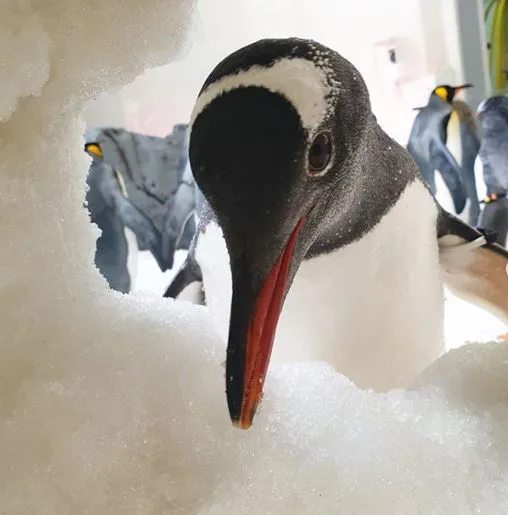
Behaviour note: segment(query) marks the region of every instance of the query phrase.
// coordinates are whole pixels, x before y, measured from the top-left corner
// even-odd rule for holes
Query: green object
[[[484,21],[486,37],[488,44],[489,69],[492,87],[492,94],[503,94],[508,92],[508,18],[507,14],[508,0],[484,0]]]

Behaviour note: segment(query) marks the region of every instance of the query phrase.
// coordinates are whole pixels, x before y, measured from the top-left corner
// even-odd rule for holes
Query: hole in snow
[[[102,230],[96,245],[95,264],[112,289],[125,293],[140,291],[150,291],[161,295],[184,260],[195,229],[194,183],[188,163],[188,147],[187,124],[195,94],[187,93],[189,80],[181,66],[172,64],[145,73],[132,84],[115,93],[107,93],[90,102],[85,113],[86,130],[85,137],[85,150],[93,157],[87,178],[87,205],[91,219]],[[195,80],[194,91],[200,83]]]

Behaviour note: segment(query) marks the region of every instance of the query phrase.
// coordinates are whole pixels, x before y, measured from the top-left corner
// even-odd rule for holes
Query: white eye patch
[[[283,96],[291,103],[300,116],[304,128],[311,129],[320,125],[327,115],[330,107],[327,101],[330,87],[328,86],[326,70],[311,61],[301,58],[284,58],[277,61],[270,67],[256,65],[232,75],[228,75],[209,85],[197,99],[191,116],[190,127],[199,115],[214,99],[227,92],[237,88],[252,86],[262,87],[268,90]]]

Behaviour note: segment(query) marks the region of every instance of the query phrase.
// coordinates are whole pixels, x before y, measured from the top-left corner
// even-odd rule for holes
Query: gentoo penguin
[[[412,157],[380,128],[372,112],[366,85],[356,67],[332,50],[314,41],[293,38],[262,40],[238,50],[219,63],[206,80],[196,100],[191,119],[189,154],[194,177],[206,200],[188,257],[166,293],[175,299],[193,285],[202,283],[205,301],[226,343],[226,395],[231,419],[237,427],[250,428],[259,401],[270,360],[326,360],[360,386],[382,391],[409,384],[418,373],[443,352],[443,275],[454,290],[504,316],[508,311],[507,251],[486,241],[482,234],[440,208],[423,181]]]
[[[479,205],[475,179],[474,167],[479,148],[480,141],[473,113],[466,103],[454,98],[459,91],[473,86],[470,83],[459,86],[439,85],[433,90],[425,107],[416,108],[419,112],[414,120],[407,147],[418,164],[425,179],[429,183],[432,193],[436,196],[435,170],[439,170],[451,195],[456,212],[473,225],[477,224],[479,213]],[[464,194],[469,202],[465,211],[465,205]]]
[[[478,108],[478,118],[482,127],[483,136],[480,151],[480,157],[483,168],[483,179],[487,189],[486,196],[483,200],[484,206],[480,221],[481,227],[495,231],[497,235],[497,242],[501,245],[506,246],[508,226],[508,200],[507,196],[508,188],[508,97],[501,95],[497,95],[484,100]]]

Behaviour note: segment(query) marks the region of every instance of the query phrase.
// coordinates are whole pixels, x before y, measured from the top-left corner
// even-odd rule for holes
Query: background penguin
[[[431,93],[427,106],[416,109],[420,111],[414,121],[407,148],[416,160],[425,179],[429,183],[432,193],[436,195],[434,170],[439,170],[452,197],[455,210],[463,218],[473,225],[477,223],[480,210],[476,187],[474,167],[480,144],[480,140],[473,113],[465,102],[455,99],[455,95],[461,90],[472,86],[470,83],[460,86],[438,85]],[[464,193],[468,201],[467,206],[464,211]]]
[[[129,268],[129,243],[126,231],[131,230],[140,237],[146,247],[157,246],[157,239],[154,227],[126,198],[122,189],[122,182],[115,170],[102,159],[102,154],[97,144],[90,142],[85,145],[85,149],[92,157],[92,162],[87,175],[87,184],[89,188],[86,195],[86,207],[90,214],[91,221],[96,224],[101,231],[96,243],[95,264],[112,289],[126,294],[131,290],[132,280]]]
[[[450,88],[452,95],[447,92],[448,98],[451,98],[452,110],[447,126],[447,132],[446,145],[454,157],[461,168],[461,176],[464,187],[466,191],[467,201],[464,211],[461,214],[461,218],[465,220],[471,225],[477,225],[480,214],[480,206],[476,184],[475,163],[477,159],[480,147],[481,140],[475,115],[467,103],[454,97],[464,86],[457,88]]]
[[[106,277],[112,288],[124,292],[131,291],[139,250],[150,250],[162,271],[172,268],[175,252],[180,249],[187,250],[193,237],[197,223],[195,214],[197,201],[195,184],[188,161],[187,124],[177,124],[166,138],[158,138],[130,132],[120,128],[90,128],[86,134],[86,150],[94,158],[89,174],[89,179],[91,206],[107,206],[107,211],[101,211],[106,218],[100,222],[105,228],[106,220],[109,225],[105,236],[98,240],[96,263],[104,263],[99,268]],[[122,279],[122,287],[118,284],[117,277],[130,275],[130,280]],[[113,238],[117,227],[123,231]],[[103,195],[108,199],[95,203]],[[122,250],[127,238],[127,250]],[[99,214],[93,212],[94,222]]]
[[[481,103],[478,109],[478,118],[481,124],[483,135],[480,151],[480,157],[483,168],[483,177],[487,190],[480,222],[482,228],[493,230],[497,235],[497,242],[505,247],[508,228],[508,199],[506,198],[508,190],[508,97],[500,95],[488,98]]]
[[[192,215],[195,209],[195,196],[193,175],[187,170],[188,149],[187,124],[178,124],[173,127],[172,133],[163,138],[131,132],[121,128],[103,128],[96,131],[95,143],[100,147],[104,160],[120,174],[124,185],[125,195],[131,204],[153,224],[158,240],[157,245],[149,249],[144,246],[143,238],[138,238],[139,250],[151,250],[162,272],[172,269],[175,251],[180,249],[187,250],[196,228],[195,219]]]
[[[278,360],[311,359],[326,360],[360,386],[384,390],[407,384],[443,351],[443,276],[454,291],[473,301],[480,302],[500,316],[508,317],[507,251],[486,241],[481,233],[445,211],[435,201],[424,182],[412,157],[379,127],[372,112],[368,92],[360,74],[353,65],[332,50],[313,41],[292,38],[263,40],[240,49],[223,60],[209,75],[197,99],[191,119],[190,157],[193,173],[206,201],[197,231],[187,259],[167,293],[174,298],[192,285],[202,282],[207,306],[227,342],[226,393],[230,415],[235,426],[249,428],[260,400],[274,341],[273,358]]]

